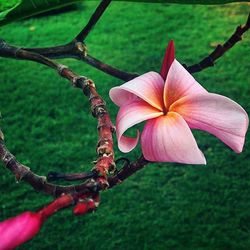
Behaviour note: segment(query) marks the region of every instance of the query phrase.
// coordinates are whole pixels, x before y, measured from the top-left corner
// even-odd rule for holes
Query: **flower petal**
[[[109,93],[111,99],[116,105],[121,106],[131,102],[138,99],[138,97],[145,101],[154,107],[160,109],[158,110],[163,110],[163,99],[162,95],[164,87],[164,82],[162,78],[158,73],[151,71],[133,79],[133,80],[127,82],[120,86],[112,88]]]
[[[12,249],[20,245],[34,237],[38,232],[40,229],[42,223],[41,216],[37,213],[35,213],[27,211],[15,217],[6,220],[0,223],[0,250]]]
[[[168,72],[175,58],[175,55],[174,42],[172,39],[169,43],[167,48],[166,49],[165,55],[163,61],[161,69],[160,74],[164,80],[166,79]]]
[[[206,164],[205,158],[203,154],[199,149],[190,129],[184,119],[178,114],[174,112],[168,112],[168,114],[148,121],[147,122],[142,133],[141,139],[142,151],[145,158],[150,161],[159,162],[174,162],[192,164]]]
[[[180,114],[186,121],[191,128],[203,130],[208,132],[212,134],[217,137],[234,150],[235,152],[240,153],[243,148],[245,137],[246,132],[248,127],[248,117],[246,112],[240,105],[228,98],[217,94],[207,93],[209,94],[205,94],[193,96],[188,96],[181,99],[175,103],[170,107],[171,110]]]
[[[185,96],[192,94],[207,93],[207,92],[193,77],[179,62],[175,59],[170,68],[167,77],[165,84],[164,91],[164,102],[166,109],[168,109],[172,103]]]
[[[139,133],[137,130],[137,134],[136,138],[127,137],[123,136],[123,134],[126,130],[134,125],[146,120],[154,118],[163,115],[163,112],[161,112],[157,109],[151,106],[147,103],[143,101],[139,100],[138,100],[126,105],[122,106],[119,111],[117,116],[116,127],[117,136],[119,149],[123,152],[128,152],[132,150],[137,145],[139,137]]]

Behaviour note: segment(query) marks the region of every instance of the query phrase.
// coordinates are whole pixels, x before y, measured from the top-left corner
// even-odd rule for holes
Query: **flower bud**
[[[95,203],[93,199],[88,199],[82,202],[78,202],[76,206],[74,207],[73,211],[74,215],[82,215],[92,211],[96,209],[96,207]]]
[[[39,213],[35,213],[28,211],[25,212],[15,217],[10,218],[2,222],[0,222],[0,250],[8,250],[13,249],[34,237],[38,232],[39,231],[42,224],[42,220],[40,215]]]

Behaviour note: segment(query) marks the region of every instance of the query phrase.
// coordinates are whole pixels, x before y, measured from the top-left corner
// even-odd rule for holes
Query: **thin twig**
[[[67,173],[50,172],[48,173],[47,177],[48,181],[55,181],[59,180],[72,181],[81,180],[85,180],[97,177],[94,172],[90,171],[92,172],[77,173],[65,174]]]
[[[89,55],[87,55],[81,59],[90,65],[112,76],[122,80],[124,81],[128,81],[131,80],[136,77],[140,75],[136,73],[132,73],[124,71],[123,71],[107,64]]]
[[[126,163],[121,170],[119,170],[117,174],[114,176],[109,177],[108,180],[110,188],[111,188],[116,185],[119,184],[129,177],[134,174],[138,171],[145,167],[146,165],[150,163],[150,162],[145,159],[142,154],[138,159],[131,163]]]
[[[75,39],[78,41],[84,42],[86,38],[90,32],[96,24],[101,17],[105,11],[107,7],[108,7],[112,0],[101,0],[101,2],[98,6],[93,14],[87,24],[83,29],[76,37]]]
[[[198,63],[187,67],[186,65],[186,67],[189,72],[192,73],[198,72],[203,70],[209,67],[214,66],[215,61],[219,59],[221,57],[231,48],[238,42],[242,40],[242,36],[250,27],[250,15],[249,13],[248,18],[246,24],[243,26],[238,26],[233,34],[223,45],[219,44],[216,48],[210,55],[206,57]]]

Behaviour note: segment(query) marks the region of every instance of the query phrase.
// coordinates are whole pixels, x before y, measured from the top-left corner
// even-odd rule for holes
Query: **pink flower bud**
[[[39,231],[42,224],[42,220],[40,214],[27,211],[15,217],[10,218],[2,222],[0,222],[0,250],[9,250],[14,248],[20,245],[34,237],[38,232]]]

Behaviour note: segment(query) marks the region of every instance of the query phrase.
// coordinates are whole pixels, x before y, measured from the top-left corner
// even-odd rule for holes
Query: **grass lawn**
[[[97,212],[81,217],[74,217],[70,209],[59,212],[47,221],[38,236],[17,249],[55,249],[114,250],[118,249],[135,250],[164,250],[169,249],[180,250],[250,250],[250,135],[246,139],[245,149],[242,154],[235,154],[216,138],[204,132],[195,131],[195,137],[208,162],[206,166],[171,164],[151,164],[119,186],[102,194],[102,202]],[[96,124],[90,113],[87,99],[83,97],[80,91],[71,87],[69,83],[44,66],[31,62],[0,58],[0,96],[1,124],[9,149],[14,153],[19,161],[27,165],[40,175],[46,175],[49,171],[76,172],[88,170],[92,167],[90,163],[95,159],[95,147],[97,139]],[[105,62],[128,71],[143,73],[151,70],[159,71],[166,45],[171,38],[175,40],[177,60],[189,65],[196,62],[213,50],[217,43],[224,42],[233,32],[236,26],[245,22],[249,11],[249,5],[233,4],[221,6],[178,5],[131,3],[122,3],[114,2],[110,7],[87,39],[89,53]],[[87,2],[70,12],[49,16],[42,16],[6,25],[0,29],[0,37],[13,44],[26,47],[55,45],[67,42],[84,26],[98,2]],[[195,74],[195,78],[209,91],[224,95],[238,102],[250,113],[250,80],[249,75],[250,33],[247,33],[242,41],[217,62],[216,66]],[[27,210],[35,210],[52,199],[48,196],[36,193],[30,186],[24,183],[16,183],[12,175],[1,166],[0,171],[0,220],[13,216]],[[77,72],[94,80],[100,93],[106,99],[114,122],[118,108],[108,98],[109,88],[123,83],[83,63],[72,59],[61,59],[61,63],[68,65]],[[139,145],[136,150],[125,156],[134,160],[140,153]],[[124,156],[116,147],[116,157]]]

